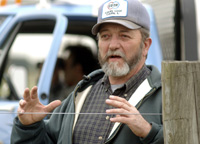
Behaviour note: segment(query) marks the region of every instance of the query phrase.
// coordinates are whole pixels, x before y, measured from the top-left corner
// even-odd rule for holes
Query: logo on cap
[[[103,5],[102,10],[102,19],[108,18],[111,17],[125,17],[127,16],[128,6],[128,2],[125,0],[111,0],[107,2]]]
[[[113,9],[117,9],[118,8],[120,4],[116,1],[115,2],[111,2],[107,4],[109,5],[107,6],[109,10]]]

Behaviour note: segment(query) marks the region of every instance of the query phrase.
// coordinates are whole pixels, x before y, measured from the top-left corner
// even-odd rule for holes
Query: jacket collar
[[[147,65],[147,66],[151,71],[151,73],[147,78],[151,87],[155,87],[157,89],[161,87],[161,74],[157,67],[156,67],[152,65]]]
[[[75,89],[77,88],[77,91],[80,92],[87,88],[88,86],[92,85],[98,81],[99,79],[103,78],[103,77],[105,74],[102,69],[99,69],[94,71],[88,75],[83,77],[83,81],[82,79],[77,85]],[[155,66],[151,65],[147,65],[147,66],[151,71],[151,73],[147,78],[151,87],[153,87],[157,88],[161,87],[161,75],[159,71]]]

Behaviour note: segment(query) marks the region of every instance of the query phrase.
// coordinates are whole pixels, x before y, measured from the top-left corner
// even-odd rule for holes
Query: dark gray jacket
[[[121,124],[117,127],[112,135],[108,139],[106,143],[113,144],[160,144],[164,143],[163,136],[162,115],[160,115],[162,112],[162,105],[161,76],[159,71],[153,66],[148,66],[152,71],[150,75],[147,79],[148,85],[149,83],[150,88],[145,94],[143,98],[136,106],[140,113],[144,114],[143,116],[148,122],[152,124],[152,128],[149,134],[146,138],[142,139],[134,135],[127,125]],[[53,114],[50,119],[45,121],[41,121],[29,126],[23,126],[19,121],[17,117],[14,121],[14,124],[12,132],[11,143],[14,144],[49,144],[53,143],[64,144],[72,144],[72,140],[73,128],[76,119],[74,114]],[[59,113],[70,113],[79,112],[76,104],[78,100],[81,101],[80,99],[83,98],[82,101],[85,99],[83,95],[88,95],[83,92],[88,91],[93,84],[97,82],[101,78],[102,78],[104,74],[102,70],[97,70],[92,73],[84,79],[78,83],[75,89],[62,103],[62,105],[56,108],[54,112]]]

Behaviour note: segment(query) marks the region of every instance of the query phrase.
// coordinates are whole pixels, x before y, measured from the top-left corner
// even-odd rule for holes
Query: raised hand
[[[56,100],[47,105],[46,106],[40,103],[37,93],[37,86],[33,87],[31,91],[27,88],[25,89],[23,97],[25,98],[22,100],[20,100],[19,104],[18,113],[18,117],[20,121],[23,125],[29,125],[37,122],[42,120],[47,114],[35,114],[38,113],[47,113],[52,111],[58,106],[62,103],[61,102],[60,100]],[[29,114],[26,114],[27,113]]]
[[[131,129],[134,134],[140,137],[144,137],[143,138],[147,136],[151,129],[151,125],[145,120],[136,108],[129,103],[126,99],[116,96],[110,96],[106,101],[107,104],[112,106],[116,108],[112,109],[105,110],[107,111],[105,112],[109,114],[113,113],[116,114],[116,117],[110,119],[110,121],[114,122],[118,122],[122,123],[127,124],[130,129]]]

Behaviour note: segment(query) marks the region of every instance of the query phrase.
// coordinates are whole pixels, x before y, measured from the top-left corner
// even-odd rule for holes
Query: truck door
[[[8,16],[9,20],[5,20],[5,23],[1,24],[5,26],[0,32],[0,52],[1,50],[0,59],[0,87],[1,93],[5,99],[18,99],[22,98],[23,89],[27,87],[31,87],[38,84],[38,93],[40,100],[43,104],[48,104],[48,98],[52,75],[57,57],[57,55],[63,35],[64,35],[68,23],[67,18],[60,14],[58,14],[51,12],[44,12],[30,13],[32,12],[27,13],[19,14],[15,16]],[[20,75],[24,75],[23,78],[14,80],[10,78],[15,74]],[[43,62],[43,67],[36,71],[38,63]],[[6,84],[10,92],[11,93],[7,94],[5,88]],[[15,83],[12,81],[16,81]],[[20,84],[22,85],[20,88]],[[32,38],[32,40],[29,39]]]

